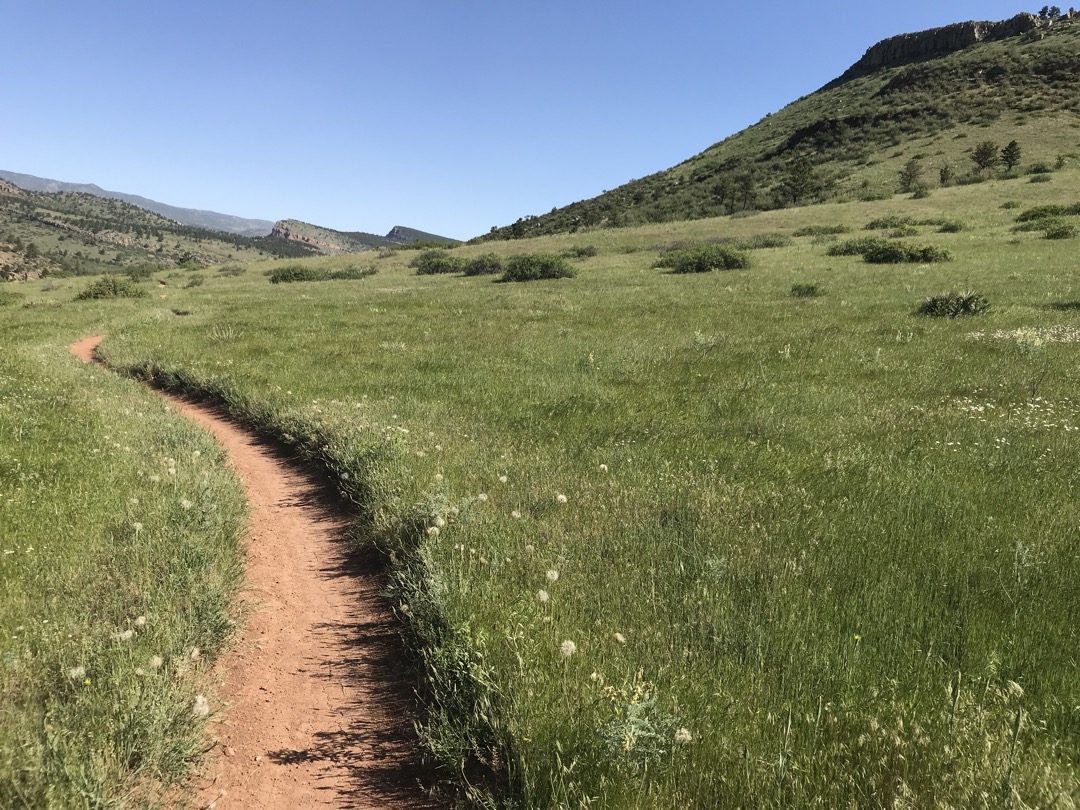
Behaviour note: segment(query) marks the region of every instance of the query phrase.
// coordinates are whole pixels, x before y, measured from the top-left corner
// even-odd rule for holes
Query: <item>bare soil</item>
[[[262,810],[327,807],[356,808],[436,807],[440,805],[422,786],[426,779],[412,727],[414,675],[402,664],[400,636],[373,563],[351,554],[344,536],[351,518],[326,482],[284,453],[204,405],[165,395],[182,415],[211,431],[225,448],[246,489],[251,513],[247,538],[246,584],[242,596],[244,620],[234,644],[216,663],[211,673],[221,686],[211,700],[212,717],[206,731],[210,751],[192,785],[191,800],[199,808]],[[89,363],[101,338],[93,336],[71,346],[72,353]]]

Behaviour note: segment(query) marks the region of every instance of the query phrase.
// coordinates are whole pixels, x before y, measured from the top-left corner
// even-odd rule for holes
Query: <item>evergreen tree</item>
[[[1011,173],[1014,167],[1018,165],[1021,159],[1021,148],[1016,140],[1012,140],[1001,152],[1000,159],[1005,166],[1007,172]]]
[[[993,169],[999,164],[1001,159],[997,145],[993,141],[987,140],[977,145],[971,156],[971,157],[976,166],[978,171],[985,171]]]
[[[903,193],[913,193],[921,187],[921,179],[923,171],[923,167],[919,158],[911,158],[904,166],[899,175],[900,191]]]

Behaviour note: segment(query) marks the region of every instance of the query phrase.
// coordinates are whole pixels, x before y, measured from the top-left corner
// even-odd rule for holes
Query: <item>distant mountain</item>
[[[297,220],[281,220],[273,225],[270,237],[302,244],[324,254],[330,255],[360,252],[382,247],[393,247],[420,242],[426,242],[446,244],[458,244],[457,240],[397,225],[385,236],[362,232],[344,232],[325,228]]]
[[[516,239],[597,228],[713,217],[829,201],[885,199],[898,191],[900,171],[910,163],[925,194],[938,186],[985,179],[971,159],[976,144],[988,141],[1000,147],[1015,139],[1024,152],[1017,172],[1033,171],[1078,158],[1076,131],[1080,106],[1080,14],[1070,10],[1062,15],[1054,6],[1037,15],[1023,13],[1003,22],[967,22],[891,37],[871,46],[862,58],[836,80],[677,165],[595,196],[491,230],[483,239]]]
[[[69,183],[0,169],[0,177],[25,190],[50,193],[65,192],[84,193],[103,198],[121,200],[185,225],[221,232],[253,237],[267,236],[272,230],[274,223],[268,220],[250,219],[209,211],[176,207],[132,194],[105,190],[94,184]]]

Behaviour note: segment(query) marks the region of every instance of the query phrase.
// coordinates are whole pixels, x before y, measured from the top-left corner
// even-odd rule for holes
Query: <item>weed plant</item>
[[[955,318],[963,316],[983,314],[989,309],[989,301],[983,296],[973,291],[964,292],[950,292],[927,298],[918,309],[918,314],[933,317],[946,317]]]

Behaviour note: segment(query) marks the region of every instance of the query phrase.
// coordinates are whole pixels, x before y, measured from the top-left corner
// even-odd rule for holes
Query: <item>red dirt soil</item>
[[[230,462],[245,485],[250,508],[245,587],[242,596],[245,618],[234,645],[215,663],[212,673],[221,686],[209,701],[214,714],[207,728],[207,746],[212,748],[192,786],[192,799],[199,808],[265,810],[324,807],[366,809],[440,806],[420,785],[424,778],[411,721],[413,676],[400,664],[401,646],[394,620],[372,567],[351,555],[343,538],[350,520],[331,489],[303,466],[206,406],[165,395],[182,415],[209,430],[228,451]],[[91,337],[71,345],[71,353],[90,363],[101,337]]]

